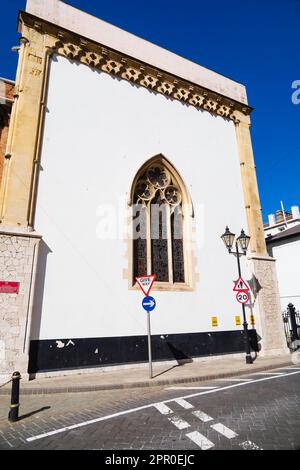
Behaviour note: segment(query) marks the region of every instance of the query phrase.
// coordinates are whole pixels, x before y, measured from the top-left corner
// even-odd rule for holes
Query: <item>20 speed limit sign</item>
[[[250,300],[250,296],[248,292],[238,292],[236,296],[237,301],[242,304],[246,304]]]

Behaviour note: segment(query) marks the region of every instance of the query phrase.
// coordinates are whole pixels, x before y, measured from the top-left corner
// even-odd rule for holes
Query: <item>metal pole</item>
[[[10,409],[8,417],[9,421],[14,422],[18,421],[19,409],[19,394],[20,382],[21,376],[19,372],[14,372],[12,376],[12,383],[11,398],[11,402]]]
[[[250,342],[249,338],[248,325],[246,317],[245,306],[246,305],[242,304],[243,320],[244,338],[246,354],[246,363],[248,364],[252,364],[253,362],[251,355]],[[241,276],[241,272],[240,259],[240,255],[238,247],[238,243],[236,241],[236,250],[237,256],[238,272],[240,278]]]
[[[149,367],[149,376],[151,380],[153,376],[152,365],[152,360],[151,341],[151,330],[150,317],[150,313],[148,310],[147,315],[147,320],[148,338],[148,349]]]

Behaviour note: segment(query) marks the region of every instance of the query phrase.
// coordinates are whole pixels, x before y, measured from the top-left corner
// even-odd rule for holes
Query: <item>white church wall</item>
[[[235,316],[241,314],[241,308],[232,292],[233,280],[237,278],[235,257],[228,255],[220,238],[227,224],[237,233],[247,227],[234,123],[136,86],[61,57],[55,57],[51,65],[35,224],[36,230],[43,235],[43,245],[41,249],[38,293],[33,314],[32,339],[87,338],[146,335],[146,317],[141,306],[142,292],[128,289],[128,280],[123,273],[128,269],[127,248],[125,237],[128,195],[135,174],[146,160],[158,154],[164,154],[176,168],[187,185],[195,208],[196,238],[196,274],[198,279],[193,292],[152,292],[158,304],[152,315],[152,334],[168,334],[234,330],[242,328],[235,325]],[[104,205],[110,205],[118,211],[117,232],[113,239],[99,240],[99,226]],[[211,327],[211,316],[218,316],[218,327]],[[243,268],[247,280],[250,275]]]

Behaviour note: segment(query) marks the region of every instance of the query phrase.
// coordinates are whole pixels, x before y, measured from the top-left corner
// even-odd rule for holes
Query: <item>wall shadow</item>
[[[44,295],[47,260],[48,255],[53,252],[52,251],[43,239],[42,241],[41,239],[39,247],[36,274],[35,291],[34,293],[31,326],[30,333],[30,341],[40,338],[40,334],[42,313]],[[32,350],[30,346],[29,360],[31,364],[38,359],[33,357]]]
[[[193,361],[190,356],[189,356],[180,349],[176,347],[171,343],[167,340],[166,343],[171,353],[178,364],[178,366],[193,362]]]

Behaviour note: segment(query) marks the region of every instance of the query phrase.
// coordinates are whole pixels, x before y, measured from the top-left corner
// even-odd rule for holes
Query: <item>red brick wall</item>
[[[3,87],[0,88],[2,92],[0,98],[0,186],[1,188],[3,170],[4,160],[5,155],[6,151],[7,138],[8,134],[8,129],[11,111],[11,105],[8,101],[5,105],[2,101],[1,98],[13,99],[14,84],[4,81],[4,97],[3,94]]]

